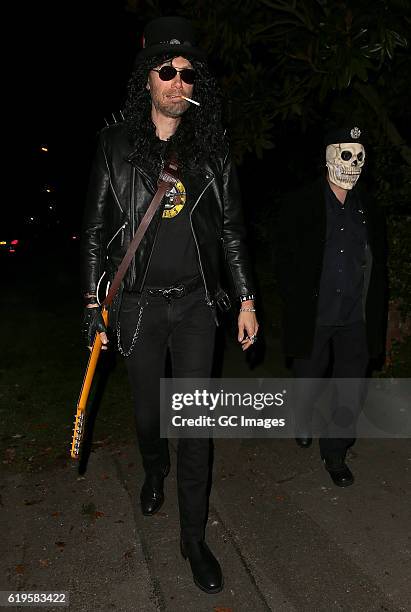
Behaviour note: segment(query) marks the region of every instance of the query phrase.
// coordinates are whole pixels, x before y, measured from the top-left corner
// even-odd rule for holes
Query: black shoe
[[[206,541],[185,541],[181,540],[180,545],[181,553],[184,559],[189,559],[193,576],[194,582],[199,588],[207,593],[212,594],[220,592],[223,587],[223,578],[221,568],[217,560],[205,542]]]
[[[351,486],[354,482],[354,477],[352,473],[348,467],[343,460],[340,462],[330,461],[325,458],[323,460],[326,468],[329,473],[332,480],[336,486],[343,487]]]
[[[164,502],[164,493],[163,489],[164,479],[168,474],[170,469],[169,465],[159,473],[147,474],[140,494],[141,508],[143,515],[148,516],[154,515],[160,509]]]
[[[302,447],[303,448],[307,448],[311,446],[312,442],[312,438],[310,437],[296,437],[295,440],[298,446]]]

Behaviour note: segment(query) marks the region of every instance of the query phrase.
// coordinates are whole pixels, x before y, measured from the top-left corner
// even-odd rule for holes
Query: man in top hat
[[[320,454],[335,485],[345,487],[353,483],[354,477],[345,460],[347,450],[355,441],[355,423],[360,411],[364,388],[360,378],[365,378],[370,358],[376,358],[383,352],[386,311],[386,263],[384,222],[375,202],[357,186],[365,163],[364,132],[355,125],[327,132],[323,150],[328,173],[313,184],[285,198],[279,215],[276,248],[276,261],[278,282],[283,304],[283,339],[285,355],[292,358],[292,368],[295,378],[295,393],[296,441],[302,447],[309,447],[312,441],[312,420],[315,401],[322,386],[320,379],[325,376],[331,364],[337,392],[328,431],[319,438]]]
[[[109,343],[116,343],[125,360],[133,393],[138,440],[145,472],[145,480],[141,493],[141,508],[144,515],[155,515],[164,501],[163,482],[169,470],[170,462],[167,440],[160,437],[159,410],[160,378],[165,375],[166,356],[169,352],[174,377],[208,378],[211,373],[216,325],[216,308],[223,293],[219,284],[221,260],[226,260],[233,281],[238,319],[238,341],[245,351],[256,341],[258,327],[254,306],[254,288],[246,246],[239,188],[221,121],[220,99],[216,82],[209,71],[203,51],[197,46],[191,22],[178,17],[163,17],[150,22],[145,28],[143,46],[136,59],[134,70],[129,81],[123,121],[101,130],[87,197],[82,240],[82,275],[85,300],[85,333],[89,347],[96,332],[100,332],[104,348],[108,340],[96,295],[102,273],[112,279],[156,190],[159,176],[165,163],[171,160],[177,163],[178,175],[150,224],[129,267],[109,321],[116,333]],[[195,583],[207,593],[216,593],[222,589],[223,579],[219,563],[205,542],[210,474],[210,439],[184,438],[178,444],[177,474],[181,532],[181,553],[190,561]]]

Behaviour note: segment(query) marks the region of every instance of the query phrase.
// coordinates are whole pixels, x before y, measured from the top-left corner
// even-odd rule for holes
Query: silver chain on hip
[[[133,350],[139,334],[141,323],[142,316],[143,312],[143,306],[140,306],[140,308],[137,322],[130,347],[126,352],[121,345],[121,341],[120,322],[117,322],[117,339],[118,349],[121,355],[125,357],[130,356]]]

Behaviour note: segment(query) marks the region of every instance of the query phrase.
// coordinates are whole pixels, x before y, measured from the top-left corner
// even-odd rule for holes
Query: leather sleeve
[[[242,210],[241,197],[237,175],[231,159],[228,154],[224,162],[223,173],[223,242],[226,262],[231,276],[236,296],[252,294],[256,292],[246,243],[246,232]]]
[[[81,283],[83,293],[96,293],[98,281],[103,273],[106,248],[105,239],[106,234],[104,226],[104,214],[110,182],[110,175],[102,137],[100,133],[98,140],[97,149],[90,175],[83,220],[81,239]]]

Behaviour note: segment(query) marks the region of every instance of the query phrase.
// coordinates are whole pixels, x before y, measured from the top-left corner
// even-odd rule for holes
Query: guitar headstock
[[[77,411],[74,424],[74,428],[72,437],[71,452],[71,457],[74,459],[78,459],[82,440],[84,433],[85,417],[85,413],[83,409],[78,408]]]

